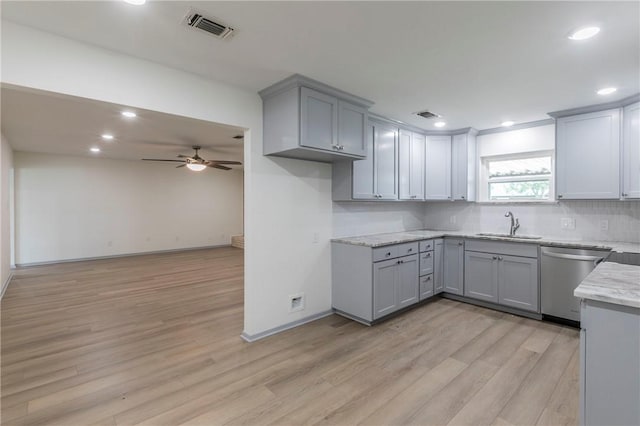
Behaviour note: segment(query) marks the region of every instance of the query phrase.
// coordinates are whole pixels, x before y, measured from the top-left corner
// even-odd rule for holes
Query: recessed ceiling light
[[[102,139],[107,140],[113,140],[114,138],[114,136],[110,134],[103,134],[101,135]]]
[[[142,5],[146,3],[146,0],[124,0],[126,3],[134,5]]]
[[[591,26],[589,27],[585,27],[578,29],[571,33],[568,37],[569,39],[578,41],[579,40],[583,40],[588,39],[596,35],[600,32],[600,27]]]
[[[434,123],[434,126],[440,128],[440,127],[444,127],[446,124],[447,123],[443,121],[439,121]]]
[[[121,113],[124,117],[129,118],[134,118],[138,115],[134,112],[130,111],[122,111]]]
[[[90,151],[94,153],[97,153],[101,151],[100,148],[95,147],[91,147],[93,148],[90,148]]]
[[[501,126],[505,127],[509,127],[515,124],[515,122],[511,121],[505,121],[501,123]]]
[[[617,88],[613,87],[607,87],[609,88],[604,88],[597,91],[596,93],[599,95],[608,95],[613,93],[617,91]]]

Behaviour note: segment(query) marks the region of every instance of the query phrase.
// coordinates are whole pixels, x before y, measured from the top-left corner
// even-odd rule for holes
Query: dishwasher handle
[[[569,254],[554,253],[548,252],[543,252],[542,255],[557,258],[570,260],[585,261],[592,261],[595,267],[596,266],[603,261],[604,261],[604,257],[579,255]]]

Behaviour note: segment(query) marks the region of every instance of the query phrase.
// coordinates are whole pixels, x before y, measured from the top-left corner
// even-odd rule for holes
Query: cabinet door
[[[393,312],[398,309],[397,280],[399,263],[395,258],[391,260],[378,262],[373,264],[373,283],[374,319],[376,319]]]
[[[398,309],[411,305],[419,301],[419,287],[418,264],[418,255],[404,256],[398,260]]]
[[[464,242],[460,239],[447,239],[444,240],[444,292],[455,294],[463,295],[464,285]]]
[[[556,163],[557,179],[557,199],[619,199],[620,195],[620,109],[609,110],[570,117],[558,118],[556,127],[557,137]]]
[[[434,293],[437,294],[443,292],[444,288],[443,272],[444,264],[443,262],[444,258],[444,244],[442,239],[436,239],[434,245],[434,274],[433,272],[434,280]]]
[[[366,136],[366,130],[368,113],[366,109],[343,101],[338,101],[338,138],[339,150],[344,153],[366,157],[366,143],[368,142]]]
[[[500,304],[515,307],[521,309],[535,312],[539,312],[539,306],[538,259],[512,256],[499,256],[498,267],[498,292]]]
[[[628,199],[635,199],[640,198],[640,103],[635,103],[624,108],[623,115],[623,168],[622,197]]]
[[[425,168],[425,199],[430,200],[444,200],[451,199],[451,136],[427,136],[426,141]]]
[[[494,254],[467,251],[465,254],[465,276],[464,295],[472,298],[498,303],[498,256]]]
[[[434,295],[434,287],[433,274],[420,277],[420,295],[419,297],[420,301],[424,300]]]
[[[375,191],[378,199],[398,199],[398,171],[397,167],[398,133],[398,129],[391,126],[376,123],[374,126],[374,181]]]
[[[404,130],[400,130],[399,135],[399,198],[405,200],[419,200],[424,199],[424,188],[425,136]]]
[[[353,177],[353,199],[375,199],[374,168],[374,137],[375,133],[374,125],[371,123],[367,123],[366,131],[366,135],[368,142],[366,145],[366,158],[361,160],[353,161]]]
[[[475,201],[476,162],[476,139],[475,134],[467,133],[452,136],[452,173],[451,194],[453,200]]]
[[[332,151],[339,151],[339,145],[337,141],[338,123],[338,99],[304,87],[301,90],[300,99],[301,103],[300,118],[301,125],[300,130],[300,145],[313,148]]]

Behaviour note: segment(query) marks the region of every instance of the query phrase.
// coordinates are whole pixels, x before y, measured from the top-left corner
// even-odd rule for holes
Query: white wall
[[[392,202],[333,202],[333,237],[342,237],[412,230],[423,229],[424,211],[424,203]]]
[[[526,152],[551,150],[555,150],[555,124],[540,126],[510,131],[486,134],[477,137],[477,153],[478,157],[512,154]]]
[[[310,162],[262,157],[262,102],[257,94],[154,63],[3,21],[2,26],[2,79],[5,83],[116,103],[246,128],[245,137],[245,316],[244,333],[252,335],[329,310],[331,305],[329,241],[331,235],[330,166]],[[289,314],[289,294],[306,293],[306,310]],[[319,242],[314,245],[312,236],[318,232]]]
[[[504,215],[507,211],[512,211],[519,219],[521,226],[517,233],[523,235],[527,234],[561,238],[570,241],[611,241],[640,242],[640,201],[611,201],[589,200],[587,201],[564,201],[560,203],[540,204],[512,204],[500,205],[496,204],[448,203],[427,203],[424,225],[428,229],[451,230],[462,230],[474,233],[489,232],[508,233],[510,222]],[[561,218],[575,218],[576,225],[574,230],[561,229]],[[600,220],[607,220],[609,229],[605,231],[600,229]],[[455,216],[455,224],[451,223],[451,216]]]
[[[209,246],[230,244],[230,235],[242,234],[242,170],[224,171],[210,170],[198,173],[161,164],[130,161],[15,152],[16,246],[16,264],[23,264]]]
[[[8,140],[1,134],[0,159],[0,282],[1,288],[0,295],[4,294],[11,276],[11,223],[10,219],[11,215],[11,197],[13,193],[11,186],[12,182],[11,177],[14,168],[13,159],[13,150]]]

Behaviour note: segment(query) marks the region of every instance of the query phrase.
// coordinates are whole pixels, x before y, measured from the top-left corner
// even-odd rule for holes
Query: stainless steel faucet
[[[520,225],[519,223],[519,219],[515,218],[512,212],[508,211],[505,215],[505,217],[510,217],[511,221],[510,230],[509,234],[511,237],[515,237],[517,229],[519,229]]]

